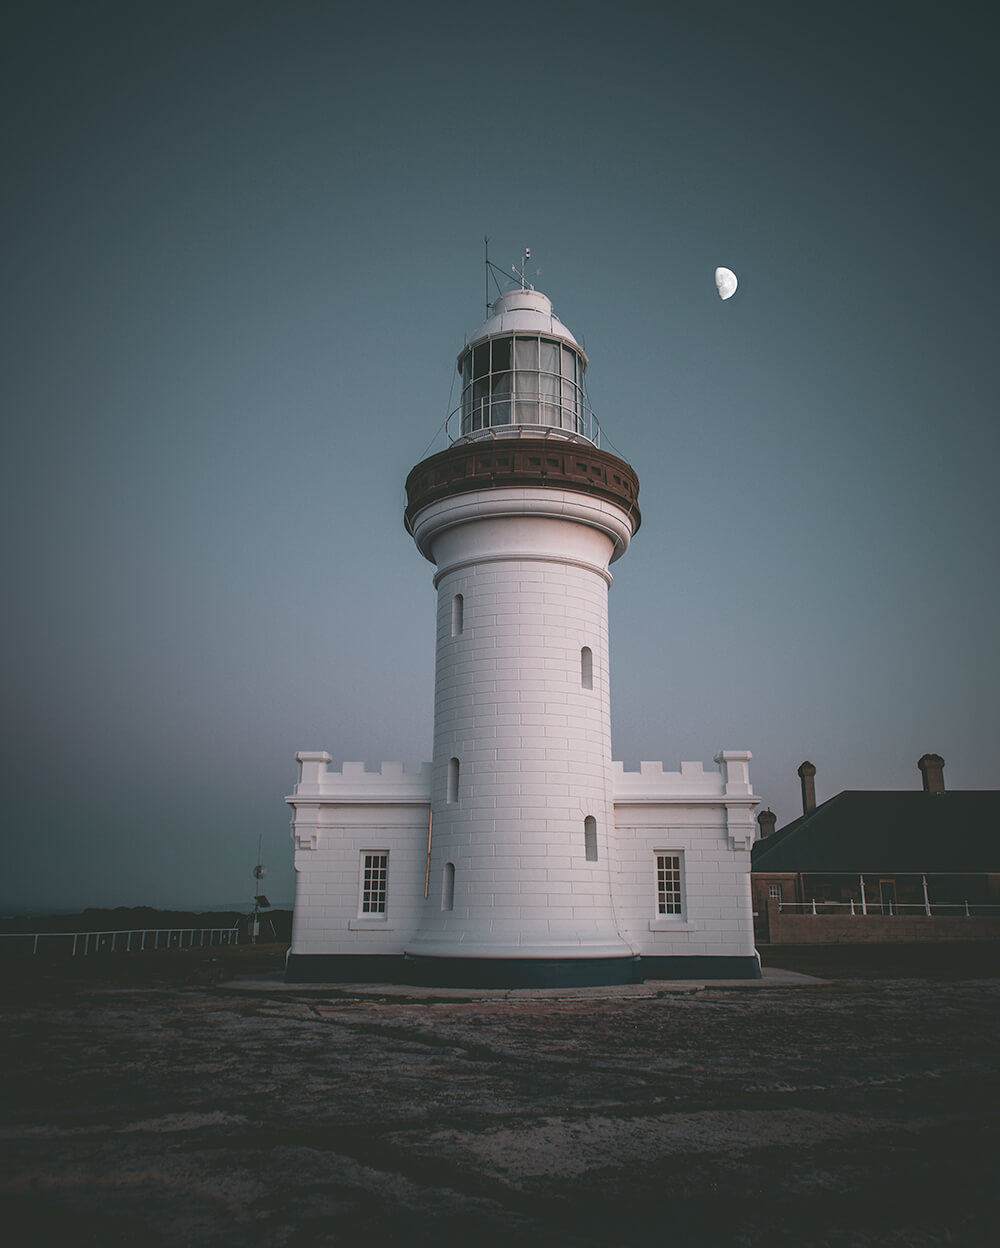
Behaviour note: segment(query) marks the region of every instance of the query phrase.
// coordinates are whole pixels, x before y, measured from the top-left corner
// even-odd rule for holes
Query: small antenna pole
[[[269,907],[270,903],[261,891],[262,887],[261,882],[266,874],[266,870],[262,863],[262,832],[258,841],[258,848],[257,863],[253,871],[253,876],[255,880],[255,888],[254,909],[248,924],[248,934],[252,944],[256,944],[260,929],[260,915],[262,907]]]
[[[489,293],[489,281],[490,267],[488,255],[488,236],[484,236],[485,273],[484,271],[485,283],[486,316],[489,317],[490,308]]]

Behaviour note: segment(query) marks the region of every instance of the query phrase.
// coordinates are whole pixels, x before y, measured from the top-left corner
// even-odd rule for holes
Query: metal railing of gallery
[[[450,412],[445,423],[445,433],[450,444],[461,436],[472,440],[516,436],[545,436],[562,437],[572,441],[584,440],[600,448],[602,431],[599,420],[591,408],[585,404],[580,409],[564,407],[557,401],[546,403],[535,399],[529,405],[535,409],[530,413],[521,412],[519,420],[512,420],[510,399],[501,402],[484,398],[472,411],[463,414],[461,406]],[[530,403],[520,403],[521,408],[527,408]],[[458,432],[452,426],[453,418]]]

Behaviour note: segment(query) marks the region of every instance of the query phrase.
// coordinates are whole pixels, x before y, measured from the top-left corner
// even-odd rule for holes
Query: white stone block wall
[[[427,913],[423,934],[460,932],[464,950],[474,938],[480,945],[505,946],[514,955],[541,941],[579,945],[606,941],[613,920],[610,910],[610,725],[608,683],[607,581],[594,570],[554,560],[511,560],[469,566],[443,577],[439,584],[432,877],[439,894],[447,862],[455,866],[454,909]],[[586,861],[584,827],[588,815],[596,821],[598,861]],[[447,801],[448,759],[459,759],[458,801]],[[591,688],[583,688],[580,654],[585,646],[592,654]],[[463,597],[463,631],[452,637],[453,599]]]
[[[716,756],[719,771],[705,771],[700,763],[682,763],[680,772],[664,772],[661,763],[642,763],[639,772],[625,772],[621,764],[615,764],[615,817],[619,846],[618,908],[621,920],[638,952],[645,956],[752,957],[754,952],[750,882],[750,848],[752,837],[754,799],[747,771],[749,752],[726,752]],[[683,912],[679,915],[658,915],[656,887],[656,855],[673,853],[681,857]]]
[[[291,955],[332,954],[342,955],[401,954],[414,932],[422,909],[430,799],[430,764],[415,773],[406,773],[400,763],[383,763],[379,772],[367,772],[361,763],[344,763],[342,771],[329,771],[330,755],[321,752],[299,754],[300,778],[293,795],[286,799],[294,808],[292,828],[295,874],[295,899]],[[388,852],[387,903],[385,917],[361,915],[362,854]]]
[[[749,869],[755,799],[748,783],[745,752],[716,755],[720,770],[705,770],[701,763],[682,763],[679,772],[665,772],[661,763],[642,763],[639,772],[626,772],[620,763],[611,764],[615,819],[598,837],[598,863],[585,861],[582,832],[565,855],[554,853],[548,839],[518,842],[517,853],[496,854],[495,815],[484,814],[454,856],[491,895],[495,935],[518,956],[551,956],[551,935],[569,922],[584,930],[593,921],[594,891],[600,913],[610,874],[616,926],[634,952],[647,956],[754,956]],[[367,772],[361,763],[345,763],[340,771],[330,771],[328,753],[299,754],[300,778],[293,795],[296,890],[292,954],[402,954],[414,941],[421,916],[441,914],[442,879],[432,867],[428,899],[424,898],[432,765],[408,774],[399,763],[383,763],[379,772]],[[359,914],[361,856],[365,852],[389,852],[388,902],[385,920]],[[680,916],[657,916],[656,853],[675,853],[682,857],[684,910]],[[600,663],[595,650],[595,682],[606,677],[606,650]],[[458,888],[453,913],[461,914]]]
[[[527,487],[469,492],[428,505],[414,520],[414,536],[422,552],[437,565],[438,609],[433,786],[434,836],[430,877],[438,908],[427,907],[411,952],[424,956],[491,957],[628,957],[632,951],[621,934],[612,903],[613,859],[607,609],[610,562],[627,547],[632,519],[616,505],[572,490]],[[596,821],[598,860],[585,857],[585,820]],[[453,801],[448,794],[450,760],[457,760],[459,784]],[[454,876],[453,905],[443,905],[443,881]],[[583,680],[582,650],[591,651],[591,679]],[[454,629],[456,594],[462,597],[462,629]]]

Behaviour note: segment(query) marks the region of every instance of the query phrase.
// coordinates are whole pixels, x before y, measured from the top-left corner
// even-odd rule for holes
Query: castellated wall
[[[705,770],[701,763],[683,763],[677,772],[665,772],[661,763],[643,763],[636,773],[613,763],[615,825],[599,849],[612,866],[617,923],[637,953],[649,957],[752,957],[754,952],[750,898],[750,849],[753,839],[753,797],[747,772],[747,752],[724,752],[716,756],[718,769]],[[341,771],[330,771],[328,753],[299,754],[300,778],[293,795],[296,893],[292,954],[400,955],[414,936],[424,906],[440,907],[440,881],[431,878],[428,899],[424,899],[431,786],[431,764],[409,773],[398,763],[383,763],[379,772],[367,772],[361,763],[345,763]],[[384,912],[363,913],[365,866],[371,855],[388,856]],[[669,913],[663,914],[658,868],[665,860],[672,873]]]
[[[293,798],[295,813],[292,826],[296,883],[292,954],[385,955],[399,954],[414,934],[424,901],[424,882],[430,806],[431,764],[409,774],[400,763],[383,763],[379,772],[367,772],[363,763],[345,763],[341,771],[329,771],[330,755],[320,752],[299,754],[300,776]],[[364,913],[364,873],[368,856],[387,854],[387,896],[384,912]]]
[[[683,762],[679,772],[665,772],[661,763],[642,763],[638,772],[626,772],[621,763],[613,764],[614,807],[619,870],[617,891],[619,919],[642,957],[753,957],[754,947],[750,894],[750,850],[754,839],[753,810],[755,803],[748,777],[749,752],[728,751],[715,756],[720,769],[706,771],[700,762]],[[663,914],[657,867],[662,858],[676,861],[679,911]]]

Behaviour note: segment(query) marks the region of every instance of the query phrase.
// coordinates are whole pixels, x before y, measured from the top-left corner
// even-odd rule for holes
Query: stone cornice
[[[495,488],[537,486],[576,491],[608,500],[625,510],[631,520],[633,533],[638,530],[641,520],[637,499],[639,488],[638,477],[629,464],[617,457],[590,445],[545,438],[498,438],[494,440],[459,443],[422,461],[412,469],[406,481],[407,501],[405,520],[407,530],[412,532],[412,520],[420,510],[441,499],[466,492]]]

